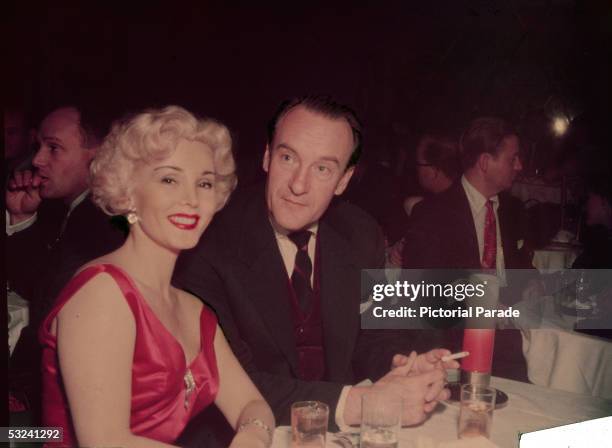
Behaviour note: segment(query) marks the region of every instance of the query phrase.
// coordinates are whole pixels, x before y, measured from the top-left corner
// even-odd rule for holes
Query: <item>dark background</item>
[[[538,138],[549,133],[550,117],[560,113],[572,118],[579,117],[601,133],[611,124],[612,2],[568,0],[466,0],[418,2],[287,2],[278,4],[254,2],[149,2],[74,3],[9,4],[5,17],[7,49],[4,68],[9,96],[34,111],[77,97],[93,98],[101,104],[113,102],[128,110],[176,103],[200,114],[215,117],[229,126],[235,136],[242,185],[257,177],[265,139],[265,124],[282,98],[308,93],[329,93],[354,106],[366,125],[366,150],[376,158],[394,161],[398,147],[411,149],[419,132],[432,127],[462,128],[473,115],[492,114],[505,116]]]

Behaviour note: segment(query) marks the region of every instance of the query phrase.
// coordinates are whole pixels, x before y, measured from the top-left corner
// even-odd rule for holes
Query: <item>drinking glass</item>
[[[329,408],[327,404],[317,401],[295,402],[291,408],[292,447],[325,448],[326,435],[328,426]]]
[[[461,402],[458,429],[458,436],[460,439],[465,438],[482,436],[488,438],[490,437],[494,406],[495,408],[496,390],[492,387],[476,384],[464,384],[461,388]]]
[[[391,391],[366,393],[362,398],[362,416],[360,440],[360,448],[397,448],[403,405],[401,396]]]

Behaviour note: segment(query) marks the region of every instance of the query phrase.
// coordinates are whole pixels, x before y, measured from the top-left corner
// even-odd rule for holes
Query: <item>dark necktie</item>
[[[291,276],[291,283],[301,309],[305,312],[311,307],[313,291],[310,280],[312,272],[312,263],[308,254],[308,243],[311,236],[311,232],[303,230],[288,235],[289,239],[296,245],[297,250],[293,272]]]
[[[482,262],[482,267],[486,269],[496,269],[497,241],[497,236],[496,221],[492,201],[488,200],[486,204],[486,213],[484,231],[484,242]]]

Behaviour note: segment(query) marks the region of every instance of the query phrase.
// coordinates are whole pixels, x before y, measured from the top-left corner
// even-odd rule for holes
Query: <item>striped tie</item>
[[[306,230],[302,230],[288,235],[289,239],[296,245],[297,249],[294,268],[291,278],[291,283],[301,309],[305,312],[311,307],[313,291],[310,280],[312,272],[312,263],[308,254],[308,243],[312,233]]]
[[[482,261],[481,263],[483,268],[488,269],[496,269],[497,243],[497,239],[496,220],[492,201],[488,200],[486,204],[487,209],[486,213],[484,231],[484,243]]]

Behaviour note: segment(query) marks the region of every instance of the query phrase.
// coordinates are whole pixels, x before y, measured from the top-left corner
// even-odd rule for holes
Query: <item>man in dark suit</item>
[[[10,179],[6,193],[7,235],[7,285],[29,303],[29,326],[24,329],[11,358],[11,376],[18,385],[16,389],[24,389],[36,415],[38,400],[39,362],[38,327],[57,295],[79,267],[90,260],[115,249],[123,242],[126,235],[110,222],[110,218],[90,202],[88,186],[89,165],[110,124],[110,120],[104,120],[99,109],[92,115],[84,113],[83,108],[71,107],[56,108],[45,117],[41,124],[38,137],[40,146],[32,162],[35,169],[18,172]]]
[[[532,269],[530,261],[519,249],[519,242],[522,238],[521,225],[522,205],[502,192],[509,189],[521,168],[519,139],[515,130],[503,120],[496,118],[480,118],[473,121],[463,135],[460,144],[460,151],[464,172],[462,177],[446,191],[431,197],[416,206],[412,214],[403,254],[403,268],[410,269],[483,269],[495,270],[502,286],[512,283],[507,269]],[[525,366],[521,355],[520,336],[508,332],[497,336],[494,372],[520,379],[526,379]],[[520,290],[526,285],[514,285],[516,288],[502,288],[502,301],[512,302],[520,298]],[[458,347],[460,340],[446,342],[453,348]],[[501,348],[501,344],[517,346]],[[456,338],[457,333],[452,331],[451,336]]]
[[[305,400],[320,400],[330,404],[331,422],[359,423],[360,417],[360,397],[364,392],[391,382],[397,383],[405,402],[404,422],[419,423],[447,393],[440,382],[445,378],[440,359],[447,350],[434,350],[424,355],[395,358],[397,367],[372,386],[348,387],[382,364],[386,372],[391,365],[392,347],[384,333],[365,333],[360,330],[360,269],[382,268],[384,261],[383,237],[376,223],[360,209],[335,199],[347,186],[359,156],[361,139],[359,122],[351,110],[324,97],[305,97],[283,103],[270,125],[262,169],[267,172],[267,183],[237,195],[217,217],[196,248],[183,254],[178,261],[175,284],[201,297],[216,310],[221,325],[235,353],[275,412],[278,424],[289,424],[290,403]],[[394,341],[405,346],[411,341]]]
[[[9,286],[30,302],[30,311],[33,322],[37,322],[46,311],[46,307],[80,266],[91,259],[117,248],[124,238],[124,234],[111,224],[110,218],[95,206],[89,198],[89,165],[110,125],[110,120],[98,110],[86,113],[77,107],[70,106],[54,109],[42,120],[39,132],[39,148],[32,161],[35,170],[17,171],[9,182],[6,194],[7,220],[7,266]]]

